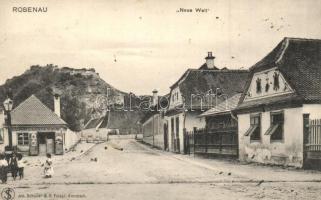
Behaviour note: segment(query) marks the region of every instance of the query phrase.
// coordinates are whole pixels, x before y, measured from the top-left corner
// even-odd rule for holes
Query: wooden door
[[[39,155],[45,156],[47,152],[47,145],[45,144],[39,144]]]
[[[54,152],[54,140],[51,138],[47,138],[46,141],[46,147],[47,153],[53,154]]]

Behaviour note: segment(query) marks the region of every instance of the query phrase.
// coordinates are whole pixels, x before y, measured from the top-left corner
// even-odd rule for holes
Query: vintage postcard
[[[88,199],[133,200],[222,200],[288,199],[309,200],[320,199],[321,183],[321,0],[114,0],[0,0],[0,200],[84,200]]]

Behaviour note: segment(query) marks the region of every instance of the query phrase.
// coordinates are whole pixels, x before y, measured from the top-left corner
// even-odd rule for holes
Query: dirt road
[[[220,161],[200,159],[153,150],[131,139],[123,139],[97,145],[84,155],[76,157],[66,156],[62,157],[54,156],[55,176],[50,179],[42,178],[40,161],[33,160],[31,165],[26,168],[26,175],[25,180],[9,181],[7,185],[1,185],[1,189],[5,187],[12,187],[15,192],[15,199],[122,199],[139,200],[146,199],[151,200],[162,199],[198,199],[271,199],[321,199],[320,193],[321,189],[321,172],[288,171],[276,168],[271,169],[258,166],[246,166]],[[124,149],[116,148],[115,145]]]

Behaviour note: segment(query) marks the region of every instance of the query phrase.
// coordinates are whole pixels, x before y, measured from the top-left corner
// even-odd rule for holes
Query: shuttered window
[[[265,135],[270,135],[271,137],[271,141],[282,141],[284,137],[283,128],[284,130],[284,113],[282,112],[277,112],[275,113],[271,113],[271,124],[269,128],[266,132]]]
[[[250,140],[253,141],[261,140],[261,116],[259,115],[252,115],[250,118],[250,128],[246,131],[245,136],[250,136]]]

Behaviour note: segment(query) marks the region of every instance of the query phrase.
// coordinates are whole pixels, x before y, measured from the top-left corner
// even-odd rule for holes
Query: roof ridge
[[[13,113],[20,107],[25,104],[27,103],[25,102],[28,102],[32,97],[36,98],[37,97],[33,94],[31,95],[26,99],[22,102],[10,112]]]
[[[275,58],[279,58],[281,54],[284,50],[285,43],[289,40],[287,37],[284,37],[281,41],[277,43],[277,45],[262,58],[250,67],[249,70],[251,71],[255,69],[259,66],[261,66],[263,61],[264,61],[268,58],[273,54],[274,54],[270,61],[269,60],[269,64],[275,64],[277,59]]]
[[[48,107],[38,98],[33,94],[21,103],[15,108],[13,109],[11,113],[13,114],[18,111],[21,107],[29,102],[33,99],[34,99],[34,101],[38,102],[39,105],[44,109],[50,112],[50,114],[52,114],[56,117],[57,117],[58,120],[66,124],[68,124],[65,121],[52,110]]]
[[[84,126],[84,130],[86,128],[89,123],[94,119],[92,117]]]
[[[172,89],[175,85],[179,83],[181,79],[182,80],[186,75],[187,77],[188,73],[193,69],[189,68],[181,75],[181,77],[176,81],[175,82],[175,83],[170,86],[170,89]]]
[[[96,129],[98,127],[99,128],[103,122],[104,121],[104,117],[101,117],[97,124]]]
[[[223,69],[215,70],[210,70],[196,69],[190,69],[190,71],[198,71],[203,72],[201,71],[210,72],[225,72],[223,73],[230,72],[247,72],[250,70],[246,69],[233,69],[221,70]]]
[[[311,38],[306,38],[292,37],[284,37],[284,39],[293,40],[309,41],[321,41],[321,39]]]
[[[34,95],[33,94],[34,97],[41,105],[42,106],[46,109],[47,109],[53,114],[65,123],[67,124],[61,117],[57,115],[57,113],[44,104],[41,100]]]
[[[274,62],[275,64],[279,63],[282,59],[284,54],[287,49],[287,48],[289,45],[289,40],[291,39],[287,38],[284,38],[283,42],[282,40],[282,45],[278,56],[277,57],[276,61]]]

